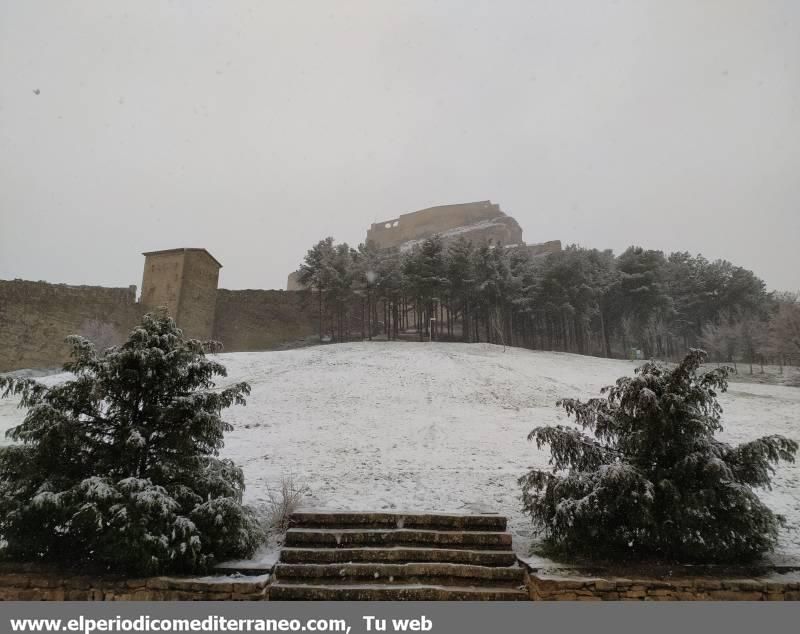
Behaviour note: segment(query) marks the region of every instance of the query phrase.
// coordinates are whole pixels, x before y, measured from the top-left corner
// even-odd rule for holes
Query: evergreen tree
[[[381,287],[382,281],[382,252],[373,241],[358,245],[357,270],[357,284],[364,292],[366,303],[364,308],[366,336],[371,341],[373,332],[373,303],[376,298],[376,289]]]
[[[337,341],[344,341],[350,338],[351,312],[355,295],[354,290],[359,277],[359,258],[358,251],[352,248],[346,243],[342,243],[335,246],[329,256],[323,262],[324,277],[328,280],[326,296],[326,302],[334,311],[334,321]]]
[[[752,487],[769,487],[775,463],[794,460],[798,443],[775,434],[733,447],[714,438],[722,427],[717,392],[727,388],[727,368],[719,368],[703,374],[697,373],[706,353],[693,349],[674,370],[649,362],[636,371],[636,377],[623,377],[602,392],[607,396],[582,402],[571,398],[558,402],[590,436],[568,426],[538,427],[528,436],[539,447],[550,445],[552,471],[534,470],[521,478],[524,507],[545,535],[545,545],[557,552],[601,558],[651,558],[687,562],[742,562],[754,559],[775,547],[780,520],[758,497]]]
[[[448,283],[443,244],[440,236],[434,236],[417,245],[406,258],[403,267],[403,273],[407,281],[407,288],[416,301],[418,323],[424,326],[420,333],[421,338],[423,331],[427,334],[430,320],[435,317],[435,308],[448,288]]]
[[[379,260],[377,298],[383,301],[388,313],[388,322],[386,326],[386,333],[389,338],[396,338],[400,329],[400,322],[402,318],[403,292],[402,260],[398,248],[389,248],[381,250],[381,256]]]
[[[786,293],[777,297],[777,303],[775,311],[770,320],[769,327],[769,346],[772,353],[777,355],[782,362],[787,359],[800,359],[800,297],[796,294]]]
[[[462,338],[465,342],[470,341],[470,321],[473,317],[471,313],[471,304],[475,295],[473,261],[474,248],[472,242],[460,237],[449,245],[447,252],[446,267],[446,273],[451,301],[451,308],[455,314],[460,315],[462,323]]]
[[[617,267],[620,272],[616,287],[612,292],[618,316],[626,315],[631,318],[632,333],[643,349],[646,357],[665,356],[664,344],[655,347],[645,331],[652,318],[670,319],[673,314],[673,301],[668,292],[667,279],[667,262],[662,252],[634,247],[630,247],[617,258]]]
[[[776,315],[781,299],[767,294],[763,283],[751,272],[723,260],[712,261],[683,252],[665,254],[632,246],[616,258],[610,250],[600,251],[572,245],[544,257],[533,256],[525,246],[506,248],[486,242],[473,244],[462,236],[446,243],[437,235],[402,253],[364,244],[356,251],[327,239],[312,247],[300,269],[300,281],[317,290],[321,337],[325,314],[341,340],[348,337],[350,316],[359,311],[365,324],[384,322],[388,336],[415,324],[422,339],[434,316],[436,325],[446,325],[448,337],[460,333],[464,341],[484,341],[597,355],[630,357],[634,352],[653,358],[679,360],[691,346],[702,345],[716,329],[730,330],[725,323],[750,332],[766,331],[770,315]],[[768,342],[738,336],[735,344],[726,346],[728,362],[751,361],[785,362],[787,345],[781,338],[791,339],[791,329],[776,327]],[[712,336],[717,357],[719,337]]]
[[[482,320],[485,332],[485,341],[492,343],[501,343],[502,337],[498,327],[498,319],[501,299],[507,285],[509,273],[507,263],[503,259],[502,248],[487,242],[480,245],[473,253],[473,270],[475,274],[475,304],[478,314]]]
[[[92,343],[80,336],[69,337],[73,359],[63,367],[76,378],[51,387],[33,380],[0,376],[3,397],[18,396],[27,413],[22,423],[6,432],[16,443],[0,449],[0,543],[4,543],[3,555],[14,560],[38,560],[94,570],[143,574],[202,571],[221,559],[250,556],[263,536],[252,510],[242,505],[244,482],[242,471],[230,460],[217,458],[225,433],[233,428],[221,418],[221,411],[235,404],[244,405],[251,388],[244,382],[215,390],[214,377],[227,375],[224,366],[204,355],[209,344],[184,338],[172,319],[162,315],[146,315],[125,343],[98,356]]]
[[[613,254],[611,250],[600,251],[592,248],[588,253],[590,278],[588,284],[591,290],[596,318],[597,332],[601,339],[601,346],[606,357],[612,357],[611,342],[611,331],[610,316],[612,312],[612,290],[618,281],[619,274],[616,268]]]
[[[334,254],[334,241],[333,237],[327,237],[309,249],[298,271],[298,280],[307,290],[309,294],[316,291],[319,337],[322,342],[324,334],[324,298],[333,283],[329,273],[330,269],[328,265]]]

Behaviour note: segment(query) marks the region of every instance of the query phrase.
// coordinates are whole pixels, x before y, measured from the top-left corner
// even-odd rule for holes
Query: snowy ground
[[[228,435],[223,454],[236,460],[245,470],[248,502],[262,503],[285,475],[292,474],[311,489],[305,506],[325,509],[496,512],[508,515],[517,552],[526,553],[532,535],[528,519],[521,514],[517,478],[533,466],[545,467],[548,457],[525,440],[534,426],[567,421],[554,402],[562,396],[590,396],[622,374],[631,373],[636,363],[478,344],[372,342],[344,344],[276,352],[219,354],[229,370],[229,381],[247,380],[253,388],[247,407],[230,409],[227,417],[236,429]],[[725,410],[723,439],[736,443],[775,432],[800,440],[800,388],[734,383],[721,399]],[[800,562],[800,468],[796,465],[780,465],[772,490],[761,493],[769,505],[788,519],[775,560],[783,563]],[[13,402],[0,401],[0,432],[18,422],[22,415]],[[47,383],[61,379],[62,375],[44,378]],[[272,557],[268,552],[260,554],[266,562]]]

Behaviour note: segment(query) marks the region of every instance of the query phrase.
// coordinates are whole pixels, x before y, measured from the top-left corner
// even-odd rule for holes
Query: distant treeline
[[[542,257],[531,256],[525,247],[506,248],[488,243],[476,245],[462,238],[447,244],[435,236],[404,252],[362,244],[356,249],[327,237],[309,250],[299,270],[299,281],[306,287],[319,315],[320,338],[339,341],[383,335],[391,339],[415,337],[492,343],[611,357],[679,359],[689,347],[704,347],[715,361],[797,363],[800,358],[800,305],[796,294],[767,292],[764,282],[750,271],[723,260],[712,261],[685,252],[665,253],[633,246],[616,257],[612,251],[571,246],[562,251]]]

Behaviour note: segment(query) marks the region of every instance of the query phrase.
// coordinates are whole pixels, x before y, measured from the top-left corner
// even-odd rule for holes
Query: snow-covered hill
[[[227,436],[224,455],[235,459],[245,469],[248,501],[265,502],[268,488],[277,486],[283,475],[292,474],[306,483],[312,493],[306,499],[308,507],[351,510],[410,509],[421,511],[498,512],[508,515],[517,551],[526,552],[531,536],[530,522],[520,511],[518,478],[532,466],[545,466],[549,455],[526,442],[527,433],[537,425],[568,422],[555,403],[560,396],[595,396],[600,388],[634,369],[635,363],[478,344],[372,342],[343,344],[276,352],[219,354],[229,371],[228,381],[247,380],[253,388],[247,406],[230,409],[227,417],[236,429]],[[723,439],[737,443],[773,432],[800,440],[800,388],[734,383],[721,400],[725,409]],[[788,519],[777,558],[800,560],[800,469],[795,465],[780,465],[773,490],[762,492],[765,500]],[[7,401],[0,401],[0,430],[18,422],[23,414]]]

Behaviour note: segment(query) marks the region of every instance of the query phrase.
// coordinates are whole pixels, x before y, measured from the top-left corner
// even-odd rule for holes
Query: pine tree
[[[612,252],[571,246],[545,257],[533,256],[527,247],[504,248],[487,242],[474,245],[463,236],[447,242],[439,236],[415,242],[412,249],[392,252],[364,245],[356,251],[327,238],[311,248],[299,270],[301,284],[322,292],[306,295],[315,298],[321,339],[325,318],[331,322],[328,332],[340,331],[357,309],[364,321],[379,322],[380,311],[387,326],[406,328],[414,323],[422,340],[433,317],[446,323],[449,337],[460,329],[464,341],[487,341],[590,354],[631,357],[633,353],[663,359],[678,360],[691,346],[704,345],[704,337],[727,322],[739,328],[749,325],[756,335],[767,330],[768,317],[776,314],[781,298],[766,293],[764,283],[751,272],[723,260],[712,261],[682,251],[669,254],[632,246],[616,258]],[[787,362],[786,348],[772,337],[768,343],[738,335],[725,356],[732,363],[742,360]],[[365,279],[368,271],[378,274],[374,282]]]
[[[403,302],[403,287],[402,262],[399,250],[395,248],[382,249],[379,261],[377,293],[376,300],[382,300],[389,308],[389,321],[386,325],[385,331],[389,339],[397,337],[400,328],[401,312],[401,306]]]
[[[460,314],[462,323],[462,339],[466,342],[470,341],[470,320],[474,318],[471,303],[475,294],[474,282],[473,257],[474,248],[471,242],[462,237],[460,237],[449,245],[447,250],[446,271],[454,313]]]
[[[316,291],[319,339],[323,342],[324,332],[324,297],[332,285],[332,281],[328,273],[329,269],[327,263],[333,258],[334,250],[334,241],[331,236],[320,241],[308,250],[303,262],[298,270],[298,280],[307,290],[309,298]]]
[[[372,317],[374,303],[376,299],[376,289],[380,287],[383,281],[381,276],[382,270],[382,252],[374,242],[370,241],[359,245],[358,250],[356,282],[359,292],[363,291],[366,297],[366,305],[364,309],[366,337],[371,341],[374,328]]]
[[[38,560],[85,569],[136,574],[202,571],[221,559],[250,556],[263,536],[252,510],[242,505],[244,474],[231,460],[217,458],[225,433],[233,428],[221,418],[221,411],[235,404],[244,405],[251,388],[244,382],[215,390],[214,377],[227,375],[224,366],[204,354],[209,344],[184,338],[172,319],[164,315],[146,315],[125,343],[98,356],[92,343],[80,336],[69,337],[73,359],[63,367],[76,378],[51,387],[32,380],[0,376],[2,397],[20,396],[20,406],[28,410],[23,422],[6,433],[16,443],[0,449],[0,543],[4,543],[3,556],[16,560]]]
[[[651,358],[658,355],[663,357],[664,351],[653,346],[651,340],[646,333],[647,326],[653,318],[670,319],[674,313],[673,298],[669,295],[667,282],[668,264],[662,252],[634,247],[630,247],[617,258],[617,267],[620,273],[614,288],[611,293],[613,299],[612,304],[617,308],[618,316],[625,315],[631,319],[631,326],[636,340],[643,349],[646,357]]]
[[[415,299],[419,323],[423,326],[420,332],[420,339],[423,332],[427,333],[431,323],[431,318],[435,318],[435,309],[447,290],[448,284],[444,247],[441,239],[438,235],[427,239],[415,246],[405,259],[402,270],[406,283],[407,288]]]
[[[768,334],[768,349],[773,355],[777,356],[782,366],[785,362],[800,359],[800,295],[789,293],[777,295],[775,311],[770,320]]]
[[[762,503],[752,487],[769,487],[776,462],[794,460],[798,443],[775,434],[733,447],[714,438],[722,427],[717,392],[727,389],[727,367],[700,374],[698,370],[706,353],[693,349],[676,368],[672,369],[650,362],[637,369],[636,376],[619,378],[615,385],[602,390],[606,397],[587,400],[566,399],[558,402],[590,436],[565,426],[535,428],[528,437],[539,447],[550,445],[552,471],[534,470],[521,478],[524,507],[545,535],[545,547],[563,555],[619,559],[651,558],[687,562],[746,562],[774,548],[781,519]]]

